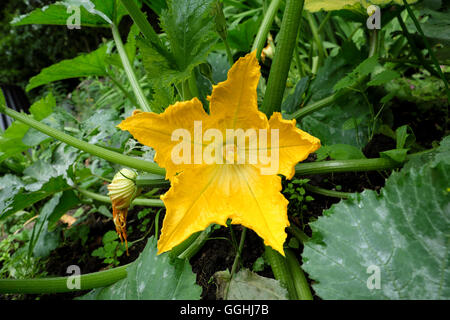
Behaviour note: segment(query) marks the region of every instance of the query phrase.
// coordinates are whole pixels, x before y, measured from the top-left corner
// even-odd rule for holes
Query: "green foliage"
[[[144,65],[152,82],[161,82],[166,85],[183,81],[190,77],[193,68],[206,60],[207,55],[215,41],[214,26],[211,14],[212,0],[184,0],[180,1],[168,1],[168,10],[163,11],[161,15],[161,26],[166,33],[169,46],[164,49],[159,48],[156,44],[151,42],[142,40],[138,41],[138,46],[142,52]],[[161,50],[167,51],[165,55]]]
[[[102,239],[103,246],[96,249],[92,252],[92,256],[99,257],[97,258],[103,259],[103,263],[110,265],[117,266],[121,262],[117,259],[122,256],[125,251],[125,244],[121,244],[118,240],[119,237],[115,231],[109,231],[105,233]]]
[[[29,256],[29,246],[32,230],[29,224],[33,214],[25,211],[19,211],[16,215],[4,220],[0,221],[0,226],[2,230],[0,244],[0,279],[11,278],[19,279],[23,278],[45,276],[46,272],[43,269],[43,264],[41,259],[33,256]]]
[[[326,159],[329,157],[330,159],[339,160],[362,159],[366,158],[360,149],[350,145],[342,144],[334,144],[336,145],[324,146],[322,147],[316,152],[317,156],[317,161],[321,161]]]
[[[27,143],[28,141],[24,140],[29,129],[27,125],[15,122],[1,134],[0,145],[0,162],[10,157],[21,153],[29,148],[32,144]],[[30,108],[31,113],[36,120],[42,120],[51,114],[56,104],[55,99],[51,93],[34,103]]]
[[[4,84],[13,84],[25,87],[29,78],[37,74],[41,69],[59,61],[63,59],[73,58],[79,51],[89,51],[100,43],[103,36],[110,33],[108,30],[100,31],[92,34],[87,27],[80,30],[70,30],[66,27],[37,25],[27,25],[16,27],[9,24],[15,16],[29,12],[35,8],[50,4],[54,2],[53,0],[38,0],[20,1],[6,0],[2,2],[2,9],[0,9],[0,57],[0,81]]]
[[[317,283],[313,287],[317,294],[324,299],[448,299],[450,295],[450,276],[448,268],[443,268],[448,262],[449,249],[448,245],[449,213],[448,173],[449,166],[441,163],[435,166],[427,165],[418,170],[414,169],[393,173],[378,196],[374,191],[367,190],[351,199],[341,202],[325,212],[325,216],[310,224],[313,230],[313,239],[305,244],[303,256],[303,267]],[[368,271],[372,265],[380,269],[381,284],[379,288],[369,289],[370,276],[374,271]]]
[[[29,83],[26,88],[27,91],[48,83],[60,80],[74,78],[78,78],[90,76],[107,76],[107,70],[106,60],[107,54],[107,46],[103,45],[98,49],[90,53],[79,56],[73,59],[65,60],[44,69],[36,76],[30,79]]]
[[[156,238],[150,237],[145,248],[137,260],[127,267],[127,277],[108,287],[96,289],[84,296],[83,299],[90,300],[121,300],[125,299],[140,300],[177,300],[179,299],[196,300],[200,298],[201,288],[195,282],[195,275],[192,271],[188,261],[177,259],[171,261],[168,253],[157,255]]]
[[[13,20],[12,24],[17,26],[31,24],[45,24],[66,26],[72,15],[76,12],[75,8],[79,8],[81,16],[80,18],[81,26],[88,27],[109,27],[112,23],[117,24],[126,13],[125,9],[119,0],[64,0],[35,10],[27,14],[18,17]]]
[[[299,127],[317,137],[321,140],[322,145],[345,144],[361,148],[367,143],[369,138],[368,131],[363,129],[368,127],[370,120],[370,109],[365,103],[361,94],[355,92],[346,94],[337,99],[331,107],[325,108],[317,111],[310,115],[303,118],[299,123]],[[318,101],[330,95],[335,92],[334,87],[352,68],[345,60],[342,55],[335,57],[329,57],[322,68],[318,72],[315,78],[309,87],[310,97],[305,106]],[[346,76],[352,80],[348,81],[344,87],[352,84],[355,80],[355,76]],[[359,74],[367,73],[369,68],[361,67]]]
[[[255,37],[261,23],[261,16],[255,16],[237,25],[229,30],[227,39],[231,47],[231,48],[235,49],[239,52],[249,52],[252,46]]]

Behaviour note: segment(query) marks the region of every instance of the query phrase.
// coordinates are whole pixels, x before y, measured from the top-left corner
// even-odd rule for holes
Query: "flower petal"
[[[256,58],[256,51],[254,51],[239,59],[228,72],[227,80],[213,87],[212,93],[209,98],[210,102],[210,113],[212,117],[218,121],[216,126],[219,128],[234,129],[263,128],[267,126],[267,119],[265,115],[258,110],[257,99],[257,86],[261,75],[260,70],[260,66]]]
[[[291,179],[295,173],[295,165],[300,162],[306,159],[310,153],[312,153],[320,148],[320,140],[296,127],[296,120],[284,120],[280,112],[274,112],[269,121],[270,129],[268,133],[267,148],[268,157],[271,157],[271,152],[278,152],[278,174],[284,175],[287,179]],[[273,145],[272,144],[272,129],[278,129],[278,147]],[[259,151],[263,151],[261,147],[259,147]],[[263,168],[268,166],[259,166]]]
[[[185,171],[175,177],[171,188],[162,198],[166,207],[166,213],[160,238],[158,244],[159,253],[170,250],[196,232],[203,230],[213,223],[225,225],[228,218],[232,219],[232,224],[240,224],[252,229],[264,240],[265,244],[284,254],[283,246],[286,236],[285,229],[289,224],[287,216],[287,206],[288,202],[281,193],[281,178],[275,175],[269,176],[261,175],[258,168],[250,165],[214,165]]]
[[[191,150],[191,160],[194,155],[194,121],[202,121],[202,124],[207,124],[208,116],[204,110],[202,104],[196,97],[191,100],[183,102],[178,102],[170,106],[161,114],[146,112],[140,112],[134,114],[120,123],[118,127],[123,130],[128,130],[136,140],[143,144],[154,148],[156,151],[155,161],[162,167],[166,169],[166,178],[171,178],[177,173],[182,171],[188,164],[174,164],[172,157],[172,149],[181,143],[187,143],[187,148]],[[184,129],[188,131],[190,135],[190,139],[185,139],[172,141],[172,135],[176,129]]]

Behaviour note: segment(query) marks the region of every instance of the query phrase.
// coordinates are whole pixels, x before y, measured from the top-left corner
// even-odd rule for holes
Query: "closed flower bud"
[[[137,172],[124,168],[115,175],[112,181],[108,186],[109,193],[108,194],[112,202],[113,214],[113,220],[118,234],[122,242],[125,241],[128,255],[126,227],[128,209],[133,199],[138,195],[139,191],[135,183],[135,180],[137,176]]]

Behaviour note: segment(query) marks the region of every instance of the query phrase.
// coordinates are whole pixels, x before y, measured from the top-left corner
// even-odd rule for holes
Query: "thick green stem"
[[[43,278],[39,279],[0,279],[0,293],[4,294],[7,293],[38,294],[47,293],[53,293],[70,292],[80,290],[89,290],[95,288],[107,286],[112,284],[126,277],[127,273],[126,269],[129,265],[125,265],[113,269],[87,274],[80,276],[80,289],[68,289],[68,283],[70,284],[72,278],[68,277]]]
[[[125,71],[132,87],[140,107],[143,111],[148,112],[152,111],[150,106],[141,87],[140,86],[136,76],[129,60],[126,52],[119,32],[117,26],[113,25],[111,27],[114,40]]]
[[[331,190],[326,189],[315,186],[314,186],[307,184],[303,187],[307,190],[311,192],[330,197],[346,199],[350,197],[352,193],[342,192]]]
[[[199,90],[197,85],[197,81],[194,70],[193,70],[189,79],[188,78],[189,84],[189,88],[191,93],[191,97],[188,99],[192,99],[194,97],[199,97]]]
[[[350,90],[344,89],[341,91],[333,94],[329,96],[304,107],[299,109],[293,113],[284,117],[285,118],[289,120],[292,119],[300,119],[314,112],[323,108],[331,105],[337,98],[339,96],[344,93],[343,91],[349,92],[348,91]]]
[[[211,232],[211,228],[208,228],[203,231],[198,234],[198,235],[186,249],[180,254],[178,256],[179,259],[188,259],[188,260],[194,256],[203,246],[207,240]]]
[[[296,166],[296,174],[303,175],[308,175],[329,173],[348,172],[374,171],[383,170],[387,170],[402,167],[402,164],[388,159],[382,158],[375,158],[373,159],[342,160],[341,160],[305,163],[301,163]]]
[[[273,272],[275,279],[279,280],[282,286],[286,288],[289,294],[290,300],[298,300],[297,294],[287,263],[286,258],[281,255],[281,254],[270,247],[265,245],[265,257],[269,263]]]
[[[0,110],[9,116],[26,124],[50,136],[67,144],[83,151],[99,157],[108,161],[132,168],[160,175],[165,175],[165,170],[161,168],[156,164],[151,162],[123,155],[119,153],[105,149],[78,139],[71,136],[61,131],[35,120],[28,115],[16,111],[9,108],[1,109],[0,105]]]
[[[286,259],[288,268],[291,274],[294,286],[297,296],[299,300],[313,300],[313,298],[309,285],[302,269],[294,253],[289,249],[285,249]]]
[[[378,30],[375,29],[370,32],[370,36],[369,40],[370,44],[369,53],[369,57],[371,57],[377,54],[378,54],[379,48],[379,35]]]
[[[131,204],[134,205],[144,206],[157,207],[164,207],[164,203],[159,199],[158,199],[157,199],[135,198],[132,202]],[[83,195],[94,200],[96,200],[105,203],[111,203],[110,197],[103,195],[98,194],[81,188],[77,188],[75,189],[81,193]]]
[[[138,175],[138,176],[135,181],[136,185],[139,186],[151,186],[155,187],[168,186],[170,185],[170,181],[165,179],[163,176],[152,174],[141,174],[143,175]]]
[[[272,0],[262,22],[260,26],[252,47],[251,51],[256,50],[256,55],[258,59],[261,57],[261,53],[263,49],[267,39],[273,21],[281,3],[281,0]]]
[[[323,60],[326,55],[326,52],[323,46],[321,37],[320,36],[315,18],[314,17],[309,11],[306,16],[310,27],[317,50],[318,56],[318,66],[322,65]]]
[[[302,243],[303,243],[309,240],[310,238],[301,230],[293,224],[291,223],[290,227],[287,228],[288,232],[290,233],[298,240]]]
[[[286,86],[286,82],[288,75],[293,55],[294,48],[296,45],[297,32],[298,32],[303,10],[304,0],[287,0],[280,31],[274,59],[271,69],[263,102],[262,110],[269,118],[273,112],[280,110],[283,97]]]

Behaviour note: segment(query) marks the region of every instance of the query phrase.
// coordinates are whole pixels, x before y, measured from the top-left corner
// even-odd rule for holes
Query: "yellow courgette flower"
[[[153,147],[156,151],[155,161],[166,170],[166,179],[171,180],[171,189],[161,197],[166,207],[166,213],[158,246],[159,253],[170,250],[196,232],[204,230],[211,224],[226,225],[227,219],[231,219],[233,224],[240,224],[253,230],[263,239],[264,243],[284,255],[283,244],[286,238],[285,229],[289,224],[287,213],[288,202],[281,193],[281,178],[278,173],[291,180],[295,173],[295,165],[320,147],[320,140],[297,128],[295,120],[283,120],[280,113],[274,113],[268,121],[266,115],[258,110],[257,101],[257,86],[261,75],[256,53],[252,52],[236,62],[229,71],[227,80],[213,87],[212,94],[207,98],[210,102],[210,113],[205,112],[201,102],[196,98],[169,106],[162,114],[147,112],[138,112],[123,121],[118,127],[123,130],[127,130],[142,144]]]

